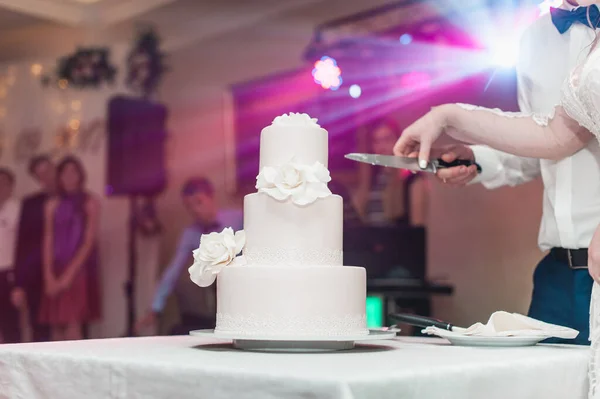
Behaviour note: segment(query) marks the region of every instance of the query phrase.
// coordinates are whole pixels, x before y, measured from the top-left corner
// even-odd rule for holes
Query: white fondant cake
[[[342,198],[331,193],[327,187],[330,177],[327,169],[328,147],[327,133],[307,114],[292,114],[276,117],[272,124],[261,131],[260,167],[257,183],[258,193],[246,195],[244,202],[244,231],[235,233],[231,229],[203,236],[199,249],[194,252],[195,264],[189,269],[192,280],[201,286],[208,286],[217,278],[217,320],[215,332],[245,336],[343,336],[368,334],[365,315],[366,289],[366,273],[364,268],[343,266],[342,248],[343,212]],[[236,256],[243,246],[242,255]]]

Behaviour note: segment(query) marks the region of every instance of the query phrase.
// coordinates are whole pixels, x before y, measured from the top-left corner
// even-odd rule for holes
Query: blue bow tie
[[[600,11],[596,5],[592,5],[588,7],[579,7],[573,10],[567,10],[555,8],[550,8],[551,18],[553,23],[561,35],[569,30],[574,23],[580,23],[595,29],[600,21]],[[589,10],[589,20],[588,17],[588,8]]]

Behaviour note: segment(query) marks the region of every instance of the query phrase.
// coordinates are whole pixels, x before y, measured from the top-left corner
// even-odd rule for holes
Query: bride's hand
[[[589,273],[596,283],[600,283],[600,224],[596,229],[591,241],[588,251],[588,269]]]
[[[420,168],[425,168],[429,159],[432,144],[441,136],[446,126],[446,120],[447,106],[436,107],[405,129],[393,148],[395,156],[414,156],[418,154]]]

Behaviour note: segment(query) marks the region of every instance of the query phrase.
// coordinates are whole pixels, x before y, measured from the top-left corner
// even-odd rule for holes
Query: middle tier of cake
[[[333,195],[320,199],[309,205],[300,206],[289,201],[279,201],[263,193],[254,193],[246,196],[244,200],[244,222],[246,237],[246,243],[243,254],[249,263],[270,266],[332,265],[340,267],[343,263],[343,202],[341,196]]]

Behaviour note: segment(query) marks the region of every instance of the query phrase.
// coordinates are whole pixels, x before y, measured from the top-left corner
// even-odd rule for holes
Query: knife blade
[[[419,171],[423,171],[432,173],[436,173],[438,169],[455,167],[460,166],[467,166],[476,165],[478,173],[481,173],[481,167],[477,163],[470,160],[466,160],[458,159],[452,162],[446,162],[440,159],[435,159],[428,162],[427,167],[423,169],[419,166],[418,159],[414,158],[375,154],[355,153],[345,154],[345,158],[351,160],[375,165],[405,169],[418,172]]]

